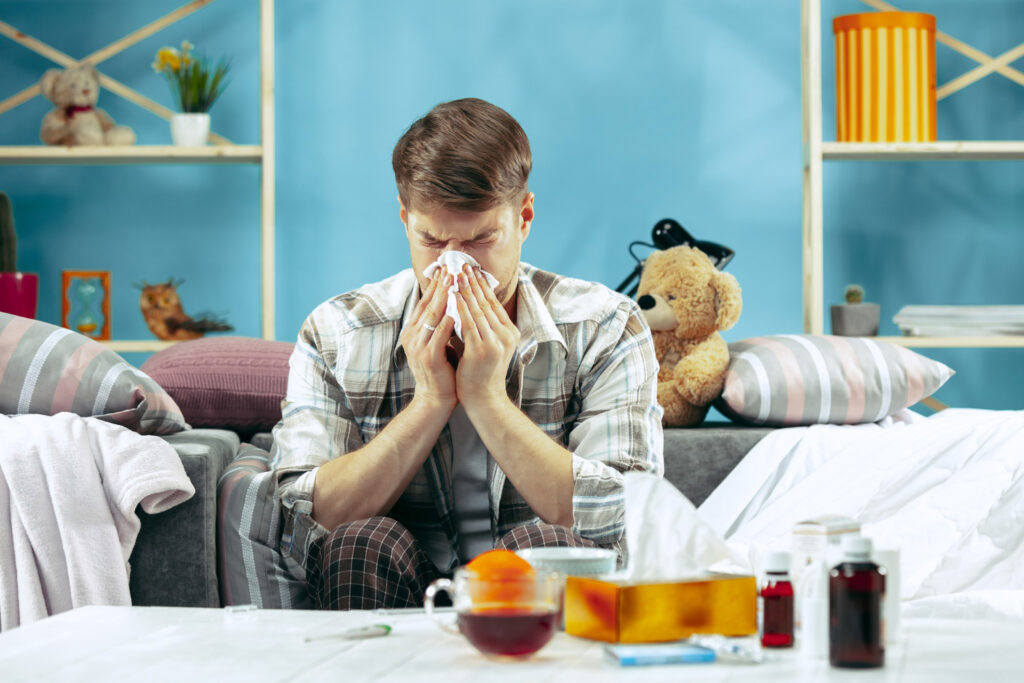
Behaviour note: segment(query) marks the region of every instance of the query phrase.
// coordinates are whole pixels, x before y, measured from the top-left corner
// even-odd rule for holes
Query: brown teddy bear
[[[39,136],[46,145],[132,145],[135,141],[135,135],[131,128],[117,125],[105,111],[96,107],[99,93],[99,74],[91,64],[81,64],[64,69],[50,69],[43,75],[40,85],[43,94],[56,107],[44,116]]]
[[[732,275],[716,270],[706,255],[697,248],[683,245],[655,252],[645,261],[638,289],[638,302],[651,328],[660,369],[658,377],[658,401],[664,409],[663,425],[667,427],[695,426],[703,421],[712,401],[721,394],[730,357],[728,346],[717,330],[730,329],[738,320],[742,308],[741,289]]]

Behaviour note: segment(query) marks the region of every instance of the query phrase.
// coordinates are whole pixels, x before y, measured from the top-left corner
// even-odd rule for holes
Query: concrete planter
[[[840,336],[874,336],[878,334],[880,317],[880,308],[878,304],[871,303],[831,305],[831,312],[832,334]]]

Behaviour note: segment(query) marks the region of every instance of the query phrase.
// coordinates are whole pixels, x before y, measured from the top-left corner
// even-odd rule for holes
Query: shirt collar
[[[540,344],[547,343],[558,343],[566,354],[568,349],[540,293],[534,284],[531,275],[535,269],[527,264],[521,263],[518,287],[517,314],[517,324],[521,337],[518,352],[524,364],[531,362]]]

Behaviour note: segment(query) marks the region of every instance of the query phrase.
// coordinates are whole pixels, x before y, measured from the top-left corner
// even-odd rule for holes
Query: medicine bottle
[[[884,640],[882,632],[882,600],[885,590],[885,572],[870,559],[872,547],[870,539],[858,536],[845,537],[842,545],[844,557],[842,562],[830,570],[829,591],[830,636],[829,640],[830,662],[833,666],[861,668],[880,667],[884,665]]]
[[[789,553],[784,551],[772,551],[767,554],[764,565],[765,579],[760,592],[763,610],[761,644],[766,647],[792,647],[794,638],[794,590],[789,575],[791,558]]]

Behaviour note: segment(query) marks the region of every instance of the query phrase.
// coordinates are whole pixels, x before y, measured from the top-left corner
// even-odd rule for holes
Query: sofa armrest
[[[133,605],[220,607],[217,567],[216,530],[218,478],[239,449],[239,438],[234,432],[214,429],[193,429],[164,437],[175,449],[181,458],[186,473],[195,488],[195,495],[187,501],[163,513],[150,515],[138,510],[141,528],[130,559],[131,571],[129,584]]]

